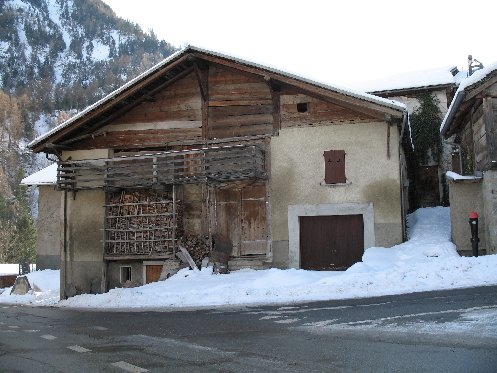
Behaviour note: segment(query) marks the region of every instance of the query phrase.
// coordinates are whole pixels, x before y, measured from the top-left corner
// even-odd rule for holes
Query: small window
[[[297,111],[300,113],[304,113],[308,112],[308,103],[306,102],[302,103],[297,103]]]
[[[346,183],[345,170],[345,150],[331,150],[324,152],[325,166],[325,184],[333,184]]]
[[[131,266],[121,266],[120,269],[120,281],[122,285],[128,281],[131,281]]]

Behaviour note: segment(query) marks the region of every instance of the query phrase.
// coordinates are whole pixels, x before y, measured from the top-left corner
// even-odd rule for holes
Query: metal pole
[[[478,257],[478,246],[480,239],[479,241],[478,232],[478,214],[475,212],[471,212],[469,215],[469,221],[471,232],[471,240],[470,240],[472,244],[472,253],[474,257]]]

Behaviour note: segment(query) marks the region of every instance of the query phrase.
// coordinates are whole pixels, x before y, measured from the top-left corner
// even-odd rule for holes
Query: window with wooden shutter
[[[325,184],[331,184],[346,183],[345,170],[345,150],[330,150],[324,152],[325,166]]]

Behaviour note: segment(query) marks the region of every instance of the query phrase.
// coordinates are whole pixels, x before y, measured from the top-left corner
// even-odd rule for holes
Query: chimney
[[[468,64],[469,76],[471,76],[474,72],[484,68],[483,64],[478,60],[476,59],[477,58],[473,59],[472,55],[468,55]]]

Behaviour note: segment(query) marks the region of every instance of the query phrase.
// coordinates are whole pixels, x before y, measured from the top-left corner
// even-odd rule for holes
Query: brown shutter
[[[345,170],[345,150],[331,150],[324,152],[325,164],[325,183],[327,184],[346,183]]]

